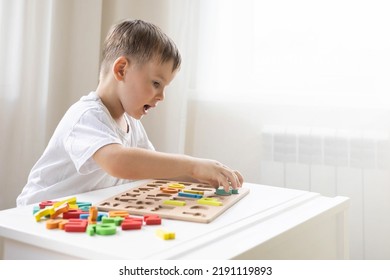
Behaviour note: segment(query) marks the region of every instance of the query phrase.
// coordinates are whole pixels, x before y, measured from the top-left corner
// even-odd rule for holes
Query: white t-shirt
[[[129,116],[125,116],[129,129],[127,133],[120,128],[111,116],[109,112],[94,91],[83,97],[69,108],[57,127],[43,154],[32,169],[25,187],[17,199],[17,206],[25,205],[72,195],[79,193],[100,189],[129,182],[128,180],[112,177],[99,167],[92,157],[98,149],[108,144],[117,143],[127,147],[136,147],[154,150],[140,121]]]

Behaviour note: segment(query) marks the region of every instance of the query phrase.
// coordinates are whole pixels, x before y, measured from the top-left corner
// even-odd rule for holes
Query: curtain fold
[[[63,114],[71,104],[89,91],[95,89],[97,84],[99,61],[102,2],[93,0],[83,1],[72,0],[68,1],[52,0],[43,1],[1,0],[0,5],[1,24],[0,33],[0,133],[1,137],[0,156],[0,177],[2,181],[0,188],[0,209],[14,207],[16,198],[25,184],[30,170],[35,162],[42,153],[50,137]]]
[[[199,21],[199,5],[198,1],[184,0],[171,0],[165,2],[167,10],[166,18],[169,19],[162,28],[168,33],[177,44],[182,56],[182,63],[181,68],[171,85],[167,88],[165,101],[146,118],[143,121],[152,142],[156,143],[156,148],[162,151],[174,153],[184,153],[191,152],[187,149],[188,143],[192,140],[187,136],[189,120],[192,118],[189,109],[189,104],[191,85],[194,79],[193,75],[197,65],[198,19]]]

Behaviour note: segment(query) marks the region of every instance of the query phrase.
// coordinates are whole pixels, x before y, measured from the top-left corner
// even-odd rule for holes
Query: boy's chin
[[[135,115],[136,114],[132,115],[133,118],[137,120],[141,120],[145,115],[146,114],[139,114]]]
[[[136,113],[132,112],[134,113],[129,114],[131,113],[126,113],[128,116],[134,119],[139,120],[141,119],[146,115],[142,113]]]

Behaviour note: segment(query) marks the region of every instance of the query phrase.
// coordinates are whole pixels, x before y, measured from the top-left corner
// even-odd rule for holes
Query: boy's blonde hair
[[[157,59],[162,63],[172,60],[173,62],[172,73],[179,68],[181,63],[181,57],[176,45],[160,28],[153,24],[140,20],[124,20],[111,28],[104,42],[103,48],[101,68],[101,75],[107,73],[113,62],[120,56],[124,56],[140,64],[145,63],[153,59]]]

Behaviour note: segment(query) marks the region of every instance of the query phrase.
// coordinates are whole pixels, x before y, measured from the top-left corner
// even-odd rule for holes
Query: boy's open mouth
[[[143,110],[144,108],[144,113],[147,113],[148,111],[151,107],[150,105],[146,104],[145,106],[144,104]]]

